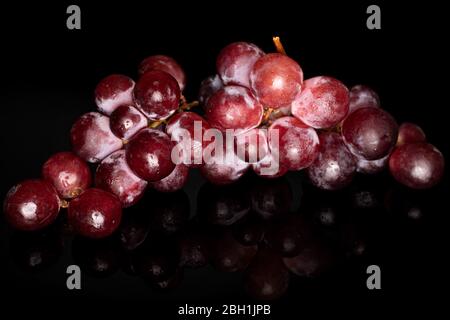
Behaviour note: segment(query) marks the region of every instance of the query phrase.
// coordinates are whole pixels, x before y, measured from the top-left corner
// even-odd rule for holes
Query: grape
[[[264,249],[259,251],[247,270],[244,276],[244,283],[246,291],[254,298],[260,300],[274,300],[281,297],[287,290],[289,283],[289,273],[283,263],[280,256],[270,250]]]
[[[122,141],[111,132],[110,127],[110,121],[108,117],[96,112],[91,112],[83,115],[75,122],[71,129],[70,133],[73,150],[78,156],[87,161],[93,163],[99,162],[113,152],[122,148]]]
[[[163,132],[157,130],[146,128],[148,129],[143,129],[130,140],[128,144],[126,144],[126,159],[129,166],[136,175],[142,179],[152,182],[161,180],[169,175],[174,170],[175,166],[171,159],[171,153],[173,144],[169,137]]]
[[[374,160],[382,158],[389,154],[397,141],[398,127],[396,122],[390,114],[378,108],[366,107],[357,110],[350,114],[344,121],[342,125],[342,135],[346,145],[352,153],[367,160]]]
[[[112,234],[118,227],[121,221],[122,211],[121,203],[115,195],[100,189],[92,188],[87,190],[78,197],[72,200],[69,204],[67,216],[69,223],[77,233],[85,237],[92,238],[103,238]]]
[[[109,115],[118,107],[122,105],[133,105],[133,91],[135,86],[135,82],[130,78],[124,75],[120,75],[114,74],[102,79],[95,89],[95,101],[100,112]]]
[[[416,124],[405,122],[400,125],[399,128],[397,143],[397,146],[408,143],[422,142],[426,142],[426,136],[422,129],[418,126]]]
[[[280,166],[285,167],[289,170],[299,170],[310,166],[317,156],[319,149],[319,140],[316,132],[314,129],[307,126],[297,119],[293,117],[282,117],[273,122],[269,129],[269,146],[272,151],[272,153],[277,152],[279,156],[279,162]]]
[[[20,230],[31,231],[41,229],[51,224],[57,218],[60,207],[60,203],[57,192],[49,182],[41,180],[26,180],[12,187],[8,192],[5,198],[3,210],[7,221],[15,228]]]
[[[120,242],[121,248],[130,251],[134,250],[138,247],[145,241],[149,234],[149,220],[148,213],[142,209],[145,207],[143,205],[139,208],[134,207],[135,211],[129,212],[123,216],[123,218],[118,230],[118,237]]]
[[[77,196],[87,189],[91,183],[91,173],[89,167],[86,162],[71,152],[60,152],[50,157],[44,164],[42,168],[42,177],[53,185],[57,191],[60,197],[69,199]]]
[[[219,237],[215,236],[215,240],[213,243],[211,253],[211,258],[213,266],[220,271],[225,272],[234,272],[244,270],[251,262],[257,251],[257,246],[255,245],[245,246],[236,241],[228,230],[219,235]]]
[[[215,74],[217,75],[210,76],[206,78],[201,82],[198,97],[199,102],[205,111],[207,110],[208,102],[209,98],[216,92],[224,87],[224,85],[219,75]]]
[[[349,109],[349,113],[361,108],[367,107],[371,107],[380,108],[380,100],[378,94],[370,88],[364,85],[356,85],[351,88],[350,92]]]
[[[118,137],[122,139],[128,140],[129,139],[140,130],[144,128],[148,125],[147,120],[143,114],[133,106],[122,105],[113,112],[110,117],[110,128],[113,133]]]
[[[177,109],[179,105],[180,95],[180,88],[176,80],[172,76],[165,72],[156,70],[145,72],[136,84],[134,91],[134,100],[137,108],[145,114],[152,121],[165,119],[172,115]]]
[[[386,168],[388,163],[389,155],[386,156],[380,159],[374,160],[364,160],[366,159],[356,157],[357,161],[357,172],[363,173],[366,174],[373,174],[381,172],[382,170]]]
[[[208,253],[209,246],[205,235],[199,230],[194,229],[194,230],[189,229],[188,231],[182,234],[179,240],[180,251],[181,255],[180,262],[180,266],[192,268],[196,268],[204,266],[207,264],[209,257],[209,251]]]
[[[200,169],[201,172],[204,177],[213,184],[222,185],[231,183],[239,179],[248,169],[250,165],[236,156],[233,143],[228,143],[222,144],[219,138],[212,143],[211,142],[203,152],[204,162]]]
[[[303,81],[303,72],[299,65],[293,60],[285,55],[277,53],[270,53],[258,59],[254,64],[250,74],[250,79],[251,87],[259,100],[264,106],[269,106],[273,108],[277,108],[288,105],[293,101],[296,95],[300,92]]]
[[[272,179],[280,177],[284,175],[289,171],[287,167],[282,165],[279,161],[278,153],[276,151],[268,153],[263,159],[262,158],[259,162],[251,164],[253,171],[260,177]]]
[[[112,194],[116,195],[121,202],[123,207],[128,207],[136,203],[142,196],[147,186],[147,182],[141,179],[132,172],[127,163],[126,160],[125,150],[119,150],[110,155],[101,162],[97,168],[95,176],[95,183],[96,187],[112,193]]]
[[[236,136],[235,141],[236,155],[242,160],[249,163],[255,163],[260,161],[268,155],[269,151],[268,143],[267,134],[266,130],[255,128],[249,131]]]
[[[203,151],[208,143],[204,138],[205,132],[210,129],[209,123],[199,115],[193,112],[181,112],[174,115],[168,122],[166,126],[166,132],[172,138],[170,139],[178,144],[174,147],[179,151],[179,157],[182,163],[189,167],[197,167],[202,164],[203,156]]]
[[[184,72],[180,65],[172,58],[168,56],[162,55],[156,55],[145,58],[140,64],[138,71],[139,75],[141,76],[147,72],[153,70],[157,70],[165,72],[169,74],[177,80],[179,86],[181,91],[183,91],[185,87],[186,83],[186,77]]]
[[[216,63],[217,71],[225,85],[241,85],[250,88],[250,72],[255,62],[264,55],[263,51],[255,45],[251,43],[241,42],[236,42],[228,45],[222,49],[217,58]]]
[[[189,168],[183,164],[178,164],[172,172],[166,177],[159,181],[150,183],[151,187],[158,191],[163,192],[173,192],[182,189],[186,182],[188,178]]]
[[[344,119],[348,112],[349,108],[349,93],[347,87],[338,80],[330,77],[322,76],[304,80],[302,91],[296,97],[292,104],[292,114],[309,126],[316,128],[329,128],[334,126]]]
[[[208,100],[208,104],[206,112],[206,117],[212,127],[216,128],[223,131],[227,129],[235,129],[237,134],[248,131],[253,128],[257,127],[261,122],[263,114],[263,108],[248,88],[237,86],[227,86],[219,90]]]
[[[320,150],[317,158],[307,170],[308,175],[313,185],[326,190],[334,190],[342,188],[348,185],[351,181],[356,170],[356,160],[355,158],[346,147],[340,134],[333,132],[323,132],[319,135],[320,145]]]
[[[394,149],[389,160],[389,168],[391,173],[397,181],[411,188],[418,189],[422,189],[429,188],[435,185],[442,179],[444,172],[444,158],[441,152],[431,144],[420,142],[418,143],[404,144]]]

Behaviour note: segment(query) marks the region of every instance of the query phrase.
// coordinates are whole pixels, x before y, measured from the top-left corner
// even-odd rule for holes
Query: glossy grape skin
[[[207,238],[201,231],[195,229],[189,229],[181,235],[178,242],[180,249],[180,266],[185,267],[192,268],[196,268],[201,267],[207,264],[209,260],[209,243]]]
[[[211,253],[211,258],[213,266],[221,272],[234,272],[244,270],[250,264],[257,251],[257,245],[243,245],[236,241],[229,230],[227,230],[215,236],[215,240],[213,242]]]
[[[274,221],[269,224],[268,225],[264,236],[265,242],[268,246],[278,253],[283,256],[294,256],[300,253],[303,247],[305,241],[304,236],[301,232],[301,230],[298,226],[298,219],[295,215],[290,215],[278,221]]]
[[[258,101],[249,89],[239,86],[227,86],[219,90],[208,100],[208,104],[205,116],[211,126],[220,130],[232,129],[236,130],[236,134],[248,131],[258,126],[262,120],[263,114],[263,107]]]
[[[210,182],[217,185],[222,185],[229,184],[237,180],[243,176],[245,172],[249,169],[250,165],[238,158],[233,149],[234,149],[232,144],[231,148],[228,146],[223,146],[217,142],[212,142],[204,152],[204,163],[200,168],[202,175]],[[214,147],[213,151],[209,152],[212,148]],[[223,152],[219,152],[221,148]]]
[[[188,178],[189,168],[183,164],[178,164],[172,172],[166,177],[159,181],[150,183],[150,186],[154,189],[161,192],[174,192],[179,190],[183,188],[186,183]]]
[[[380,108],[380,100],[378,95],[375,91],[368,87],[364,85],[356,85],[351,88],[349,95],[349,113],[361,108],[367,107],[371,107]]]
[[[92,181],[90,169],[86,162],[71,152],[61,152],[53,155],[45,162],[42,168],[42,177],[51,183],[58,193],[60,197],[69,199],[77,196],[89,187]]]
[[[320,148],[318,156],[312,164],[306,169],[310,180],[314,185],[322,189],[331,190],[335,190],[340,189],[350,184],[356,170],[356,159],[346,147],[340,134],[333,132],[322,132],[319,136],[320,144]]]
[[[101,80],[97,86],[95,90],[95,101],[100,112],[109,115],[118,107],[122,105],[133,105],[133,91],[135,86],[135,82],[130,78],[126,76],[122,75],[115,74],[107,77]]]
[[[442,179],[444,172],[444,158],[441,152],[431,144],[420,142],[418,143],[405,144],[395,148],[389,159],[389,168],[391,173],[396,180],[402,184],[414,189],[423,189],[430,188],[437,184]]]
[[[246,217],[237,223],[233,225],[232,230],[233,235],[235,239],[239,242],[244,245],[255,245],[262,241],[265,231],[265,225],[259,217],[254,214],[251,214]]]
[[[361,157],[367,160],[374,160],[382,158],[389,154],[397,142],[398,128],[396,121],[390,114],[378,108],[366,107],[357,110],[350,114],[344,121],[342,125],[342,134],[345,144],[354,155]]]
[[[115,195],[103,190],[95,188],[90,188],[83,193],[77,198],[73,199],[69,204],[67,217],[70,224],[79,235],[90,238],[103,238],[112,234],[118,227],[121,221],[122,211],[121,203]]]
[[[285,55],[278,53],[270,53],[262,57],[255,62],[251,71],[250,76],[251,87],[255,93],[256,96],[263,105],[268,107],[277,108],[288,105],[292,102],[301,89],[303,81],[303,72],[298,63]]]
[[[210,97],[219,90],[223,88],[225,86],[224,85],[220,76],[216,74],[217,75],[213,75],[206,78],[200,83],[200,87],[198,95],[198,100],[204,111],[208,110],[207,109],[208,104],[207,103]]]
[[[357,161],[357,172],[365,174],[374,174],[378,173],[382,171],[386,168],[388,163],[389,155],[386,156],[380,159],[374,160],[364,160],[366,159],[356,157]]]
[[[338,80],[330,77],[322,76],[318,76],[304,81],[301,92],[297,95],[292,103],[292,114],[307,125],[318,129],[329,128],[334,126],[344,119],[348,112],[349,108],[349,92],[346,86]]]
[[[26,180],[12,187],[8,192],[5,198],[3,209],[6,220],[16,229],[27,231],[32,231],[41,229],[51,224],[57,218],[60,207],[60,203],[57,192],[54,188],[48,181],[40,180]]]
[[[144,73],[136,84],[134,91],[134,101],[136,106],[148,119],[153,121],[166,119],[174,113],[178,108],[181,94],[179,86],[175,78],[166,72],[155,70]]]
[[[133,173],[127,164],[125,150],[122,149],[115,152],[102,161],[97,168],[95,175],[95,186],[116,195],[122,204],[123,207],[128,207],[136,203],[142,196],[147,186],[147,182],[141,179]]]
[[[125,140],[129,139],[140,130],[146,127],[148,124],[147,120],[143,114],[139,110],[132,106],[128,105],[122,105],[117,108],[110,116],[110,129],[117,137]]]
[[[171,117],[166,126],[166,131],[172,141],[176,142],[175,148],[179,153],[180,163],[182,163],[189,167],[199,167],[203,161],[203,149],[210,143],[204,140],[205,132],[211,128],[208,122],[201,116],[193,112],[181,112]]]
[[[141,76],[147,72],[153,70],[157,70],[165,72],[169,74],[177,80],[179,86],[181,91],[183,91],[185,87],[186,83],[186,77],[184,72],[180,65],[172,58],[168,56],[162,55],[156,55],[145,58],[140,64],[138,71],[139,75]]]
[[[151,182],[158,181],[166,177],[174,170],[175,166],[171,159],[171,153],[173,145],[168,136],[164,133],[160,131],[152,129],[143,129],[130,140],[126,145],[126,159],[129,166],[136,175],[142,179]]]
[[[249,294],[254,298],[260,300],[274,300],[279,298],[284,295],[288,288],[290,279],[288,271],[284,265],[280,256],[268,249],[260,249],[256,256],[246,271],[244,277],[244,285],[247,292]]]
[[[397,146],[404,144],[410,143],[421,142],[426,142],[426,136],[423,130],[417,125],[413,123],[404,122],[399,127],[399,129],[397,141]]]
[[[153,235],[157,234],[165,236],[174,234],[182,230],[189,218],[190,214],[190,201],[188,195],[182,190],[171,193],[161,193],[150,189],[148,193],[148,202],[147,206],[143,206],[145,209],[151,206],[150,219],[150,233]]]
[[[309,166],[310,166],[317,156],[319,149],[319,139],[315,130],[307,126],[297,119],[293,117],[282,117],[273,122],[269,129],[269,144],[271,151],[278,150],[279,160],[280,166],[285,167],[289,170],[300,170]],[[276,134],[278,131],[278,137]]]
[[[236,136],[234,141],[235,143],[236,155],[242,160],[249,163],[256,163],[260,161],[268,155],[269,151],[267,132],[266,130],[257,128],[254,129]]]
[[[87,161],[93,163],[99,162],[113,152],[121,149],[123,145],[122,140],[115,136],[110,129],[110,121],[108,117],[96,112],[91,112],[83,115],[72,126],[70,134],[73,150],[78,156]]]
[[[236,42],[228,45],[222,49],[217,58],[216,65],[217,72],[225,85],[241,85],[250,88],[250,72],[255,62],[264,55],[264,52],[254,44],[245,42]]]

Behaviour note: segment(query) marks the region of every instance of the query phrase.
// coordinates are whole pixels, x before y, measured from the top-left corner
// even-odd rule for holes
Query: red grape
[[[95,101],[98,107],[99,111],[109,116],[115,109],[121,105],[133,105],[133,90],[135,86],[135,82],[130,78],[124,75],[120,75],[114,74],[102,79],[95,89]]]
[[[122,211],[121,204],[118,198],[109,192],[100,189],[92,188],[87,190],[78,197],[71,201],[69,204],[67,217],[70,224],[78,234],[90,238],[103,238],[112,234],[118,227],[121,221]]]
[[[269,129],[269,145],[272,152],[278,152],[279,156],[279,162],[280,166],[285,167],[289,170],[299,170],[310,166],[317,156],[319,149],[319,140],[316,132],[314,129],[307,126],[297,119],[293,117],[282,117],[273,122]]]
[[[126,159],[129,166],[138,177],[147,181],[158,181],[166,177],[174,170],[175,166],[171,158],[171,153],[173,144],[169,137],[163,132],[157,130],[146,128],[148,129],[143,129],[130,140],[126,145]]]
[[[427,141],[426,140],[426,136],[422,129],[417,125],[412,123],[405,122],[400,125],[399,128],[397,143],[397,146],[408,143],[423,142]]]
[[[178,151],[181,162],[189,167],[197,167],[202,164],[202,160],[203,156],[202,153],[207,144],[207,143],[203,138],[205,133],[210,127],[209,123],[201,116],[193,112],[181,112],[174,115],[168,122],[166,126],[166,132],[171,138],[171,140],[176,142],[176,151]]]
[[[29,231],[41,229],[49,225],[55,220],[58,215],[60,207],[60,203],[57,192],[49,182],[41,180],[26,180],[16,185],[10,189],[5,198],[3,210],[7,221],[15,228],[21,230]]]
[[[250,165],[237,157],[233,149],[233,145],[229,146],[227,142],[226,146],[220,143],[216,140],[215,142],[210,144],[204,151],[204,163],[201,168],[201,172],[208,181],[219,185],[232,183],[237,180],[246,172]]]
[[[65,198],[75,198],[89,187],[91,183],[91,174],[90,169],[86,162],[71,152],[60,152],[50,157],[44,164],[42,168],[42,177],[51,183],[57,191],[60,197]]]
[[[143,114],[139,110],[132,106],[122,105],[113,112],[110,117],[110,128],[113,133],[118,137],[122,139],[128,140],[129,139],[140,130],[148,125],[147,120]]]
[[[337,124],[347,115],[349,108],[349,93],[347,87],[338,80],[330,77],[322,76],[304,80],[302,91],[297,95],[292,103],[292,114],[309,126],[316,128],[330,128]]]
[[[100,161],[113,152],[122,148],[122,141],[111,132],[110,127],[110,121],[108,117],[96,112],[91,112],[83,115],[73,124],[71,131],[71,140],[74,152],[83,159],[89,162],[94,163]]]
[[[173,192],[179,190],[184,186],[187,181],[188,177],[189,169],[186,165],[182,164],[177,164],[172,172],[166,177],[159,181],[151,183],[151,186],[158,191],[163,192]]]
[[[150,120],[159,120],[166,119],[176,111],[179,105],[180,95],[180,88],[175,78],[166,72],[155,70],[145,72],[136,84],[134,91],[134,98],[137,108],[143,112]]]
[[[260,102],[265,106],[269,106],[273,108],[278,108],[290,104],[294,99],[296,95],[300,92],[303,81],[303,73],[298,63],[285,55],[277,53],[270,53],[258,59],[254,64],[250,74],[250,78],[251,86]]]
[[[213,75],[215,76],[210,76],[205,79],[201,82],[198,97],[200,103],[206,112],[207,107],[207,103],[210,97],[216,92],[224,87],[224,85],[219,75]]]
[[[153,70],[157,70],[165,72],[169,74],[176,79],[179,85],[181,91],[183,91],[185,87],[186,83],[186,77],[184,72],[180,65],[172,58],[168,56],[162,55],[156,55],[145,58],[140,64],[139,67],[138,72],[141,76],[147,72]]]
[[[277,178],[282,176],[288,172],[288,168],[280,163],[278,153],[275,151],[269,153],[262,159],[256,163],[252,163],[252,168],[255,173],[259,176],[266,178]]]
[[[264,52],[254,44],[245,42],[236,42],[228,45],[222,49],[217,58],[216,65],[217,71],[225,85],[241,85],[250,88],[250,79],[249,81],[250,72],[255,62],[264,55]]]
[[[112,193],[112,194],[116,195],[121,202],[123,207],[128,207],[136,203],[140,199],[144,192],[147,185],[147,182],[141,179],[134,174],[129,167],[126,160],[125,150],[122,149],[113,153],[102,161],[97,168],[95,176],[95,183],[96,187]]]
[[[373,174],[381,172],[382,170],[386,168],[388,163],[389,155],[386,156],[380,159],[374,160],[364,160],[366,159],[356,157],[357,161],[357,172],[363,173],[366,174]]]
[[[254,96],[249,89],[239,86],[227,86],[218,91],[208,100],[208,104],[206,112],[206,117],[212,127],[216,128],[223,131],[227,129],[233,129],[237,131],[236,134],[242,133],[258,126],[262,120],[263,114],[263,107]]]
[[[323,189],[334,190],[342,188],[348,185],[351,181],[356,170],[356,160],[355,158],[346,147],[340,134],[333,132],[324,132],[319,135],[320,147],[318,156],[307,170],[308,175],[313,185]]]
[[[394,118],[388,113],[378,108],[366,107],[357,110],[350,114],[344,121],[342,125],[342,133],[345,143],[352,153],[367,160],[374,160],[382,158],[389,154],[397,141],[398,127]]]
[[[443,176],[444,172],[444,158],[441,152],[431,144],[421,142],[417,143],[405,144],[395,148],[390,157],[389,162],[389,168],[391,173],[397,181],[411,188],[418,189],[422,189],[429,188],[437,184]]]
[[[350,92],[349,109],[349,113],[361,108],[368,107],[373,107],[380,108],[380,100],[378,94],[370,88],[364,85],[356,85],[351,88]]]
[[[267,134],[266,130],[255,128],[249,131],[236,136],[235,141],[236,155],[241,159],[246,162],[251,163],[255,163],[260,161],[268,155],[269,151],[268,143]]]

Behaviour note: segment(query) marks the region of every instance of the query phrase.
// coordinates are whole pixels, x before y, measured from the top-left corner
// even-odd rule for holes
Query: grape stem
[[[276,48],[277,52],[281,54],[286,55],[286,52],[284,48],[280,39],[280,37],[276,36],[274,37],[273,38],[273,42]]]
[[[199,105],[199,101],[193,101],[189,103],[188,103],[184,97],[183,95],[180,100],[180,105],[177,110],[178,111],[166,119],[149,122],[148,127],[149,128],[153,129],[158,127],[162,124],[166,124],[174,114],[181,112],[188,111],[192,108],[193,108]]]

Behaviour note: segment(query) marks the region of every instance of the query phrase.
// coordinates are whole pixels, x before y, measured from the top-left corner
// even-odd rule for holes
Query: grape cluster
[[[149,187],[161,192],[173,192],[182,188],[186,182],[190,168],[198,168],[206,179],[214,184],[222,185],[237,181],[251,168],[259,177],[276,178],[289,172],[305,169],[312,184],[322,189],[335,190],[348,186],[356,172],[376,173],[388,166],[394,178],[399,182],[411,188],[422,189],[434,186],[443,177],[444,157],[434,146],[426,142],[425,135],[416,124],[406,123],[398,126],[394,118],[381,108],[378,95],[370,88],[358,84],[349,90],[341,81],[325,75],[305,79],[299,63],[287,56],[278,38],[274,39],[278,52],[266,54],[254,44],[243,42],[232,43],[222,50],[217,59],[217,74],[207,78],[200,84],[199,99],[202,109],[198,114],[188,110],[198,102],[187,103],[182,93],[186,83],[185,73],[174,59],[161,55],[147,57],[139,66],[137,82],[125,75],[111,75],[100,81],[95,90],[95,102],[99,111],[84,114],[73,124],[70,134],[73,150],[52,155],[43,166],[41,179],[23,181],[13,187],[6,196],[4,210],[7,219],[15,228],[23,230],[37,230],[49,225],[56,219],[61,207],[67,207],[68,221],[78,234],[92,238],[103,238],[112,234],[120,225],[123,208],[134,205]],[[93,179],[87,162],[98,164]]]

